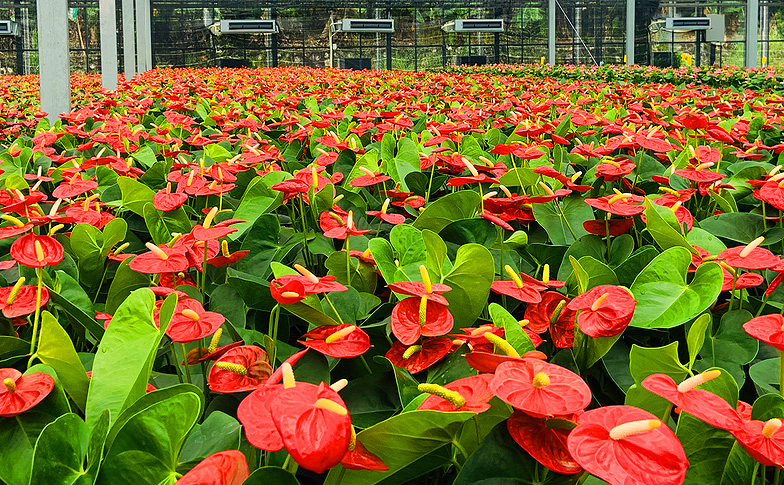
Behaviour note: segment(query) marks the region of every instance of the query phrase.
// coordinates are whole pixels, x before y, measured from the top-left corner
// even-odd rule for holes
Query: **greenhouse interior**
[[[0,485],[784,485],[784,38],[784,0],[0,0]]]

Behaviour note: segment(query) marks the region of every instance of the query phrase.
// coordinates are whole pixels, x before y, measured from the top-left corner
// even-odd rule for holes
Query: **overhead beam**
[[[69,35],[67,9],[67,0],[38,0],[37,7],[37,21],[41,110],[48,113],[48,118],[52,124],[59,119],[59,115],[70,111],[71,105],[69,50]]]

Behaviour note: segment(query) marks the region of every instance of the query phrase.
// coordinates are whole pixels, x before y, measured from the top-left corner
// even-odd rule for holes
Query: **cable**
[[[576,36],[579,41],[585,49],[588,54],[591,58],[594,64],[598,66],[598,64],[590,50],[584,42],[582,38],[577,30],[571,21],[558,0],[554,0],[563,14]]]

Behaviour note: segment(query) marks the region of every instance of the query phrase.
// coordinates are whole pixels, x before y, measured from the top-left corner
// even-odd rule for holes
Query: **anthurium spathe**
[[[416,297],[424,297],[431,301],[444,305],[449,305],[448,301],[441,295],[451,290],[450,286],[439,283],[431,283],[429,275],[424,265],[420,265],[419,270],[423,282],[414,281],[390,283],[387,286],[393,291],[400,294]]]
[[[38,372],[24,375],[16,369],[3,367],[0,371],[0,379],[4,385],[0,389],[0,417],[12,417],[31,409],[44,399],[52,390],[55,384],[54,380],[49,374]]]
[[[743,328],[749,335],[770,345],[780,351],[784,351],[784,317],[779,314],[769,314],[753,318],[743,324]]]
[[[758,420],[744,420],[744,424],[740,429],[731,431],[734,436],[747,452],[751,456],[765,466],[775,466],[784,469],[784,432],[781,431],[782,423],[781,419],[773,418],[765,422]]]
[[[710,370],[689,378],[677,385],[671,377],[665,374],[654,374],[647,377],[642,381],[642,386],[649,391],[668,400],[680,409],[715,427],[731,431],[743,427],[743,422],[736,409],[720,397],[704,389],[696,389],[695,387],[719,376],[722,372],[718,370]]]
[[[435,384],[420,384],[417,390],[431,394],[420,404],[417,409],[449,412],[464,411],[479,413],[483,412],[490,408],[489,400],[494,396],[491,384],[493,378],[492,374],[480,374],[461,378],[443,386]]]
[[[36,296],[37,288],[34,286],[24,285],[25,278],[21,277],[14,286],[8,287],[0,288],[0,310],[5,317],[10,319],[30,314],[36,311]],[[44,305],[48,302],[49,296],[47,289],[42,287],[40,305]]]
[[[302,338],[307,340],[300,340],[299,342],[308,347],[330,357],[337,358],[352,358],[361,355],[371,347],[369,335],[361,329],[355,325],[347,324],[318,327],[303,334]]]
[[[222,314],[205,310],[199,301],[190,298],[186,298],[178,301],[176,309],[166,330],[166,334],[175,342],[185,343],[194,341],[213,334],[218,330],[225,320]]]
[[[272,372],[272,368],[268,362],[269,358],[265,350],[253,345],[244,345],[228,349],[224,354],[220,356],[210,370],[208,377],[208,383],[212,391],[222,393],[244,392],[256,389],[268,380]]]
[[[166,245],[156,245],[148,241],[145,246],[150,250],[133,258],[128,265],[131,269],[140,273],[154,274],[165,273],[175,273],[187,271],[190,266],[185,249],[178,247],[173,248]]]
[[[722,260],[731,267],[751,270],[770,269],[774,268],[780,263],[780,259],[770,251],[759,246],[765,239],[761,236],[745,246],[729,248],[719,253],[718,258]]]
[[[420,343],[412,345],[405,345],[398,341],[394,342],[389,350],[385,355],[395,366],[403,368],[414,374],[423,370],[433,365],[452,350],[453,345],[452,340],[446,337],[438,337],[434,338],[424,338]]]
[[[566,305],[567,309],[577,312],[577,321],[582,332],[591,337],[609,337],[614,336],[623,331],[632,319],[636,303],[630,292],[623,287],[612,285],[600,285],[574,298]]]
[[[547,287],[528,281],[523,281],[521,274],[517,273],[507,264],[504,269],[511,279],[509,280],[500,280],[494,281],[491,285],[491,290],[497,293],[508,296],[527,303],[537,303],[541,301],[542,297],[540,292],[547,289]]]
[[[454,324],[454,319],[446,306],[432,301],[423,296],[405,298],[396,304],[392,311],[391,318],[391,329],[396,338],[404,345],[414,344],[421,337],[437,337],[450,332]]]
[[[578,426],[572,430],[567,439],[568,450],[573,460],[589,473],[598,477],[612,485],[679,485],[683,483],[689,463],[681,443],[670,428],[648,412],[631,406],[605,406],[585,412],[580,416]]]
[[[582,471],[582,467],[574,461],[567,449],[567,439],[572,427],[577,426],[576,422],[566,419],[558,419],[533,417],[517,409],[507,420],[507,428],[514,441],[540,463],[555,472],[565,474],[575,474]]]
[[[228,450],[215,453],[204,459],[176,482],[177,485],[241,485],[249,475],[249,470],[245,456],[241,451],[235,450]]]
[[[534,416],[563,415],[571,414],[583,410],[591,401],[591,392],[588,386],[579,375],[561,366],[534,359],[525,359],[521,362],[512,361],[501,363],[496,369],[492,384],[493,390],[498,397],[515,408]]]
[[[25,266],[38,268],[49,265],[55,265],[62,261],[64,254],[64,250],[61,244],[51,236],[28,233],[20,237],[13,242],[10,249],[10,253],[14,260]]]

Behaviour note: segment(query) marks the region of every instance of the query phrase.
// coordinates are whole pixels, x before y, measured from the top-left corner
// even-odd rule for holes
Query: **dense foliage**
[[[258,70],[153,70],[122,83],[116,93],[101,92],[94,76],[75,77],[76,106],[52,127],[37,109],[33,77],[3,77],[0,145],[0,368],[0,482],[8,485],[93,483],[104,484],[473,483],[488,479],[518,483],[703,484],[780,483],[784,459],[784,406],[780,352],[784,347],[784,271],[782,95],[714,86],[710,83],[765,87],[773,71],[681,71],[673,82],[706,81],[677,87],[647,70],[595,69],[593,79],[574,79],[576,69],[531,66],[448,73],[358,72],[293,68]]]

